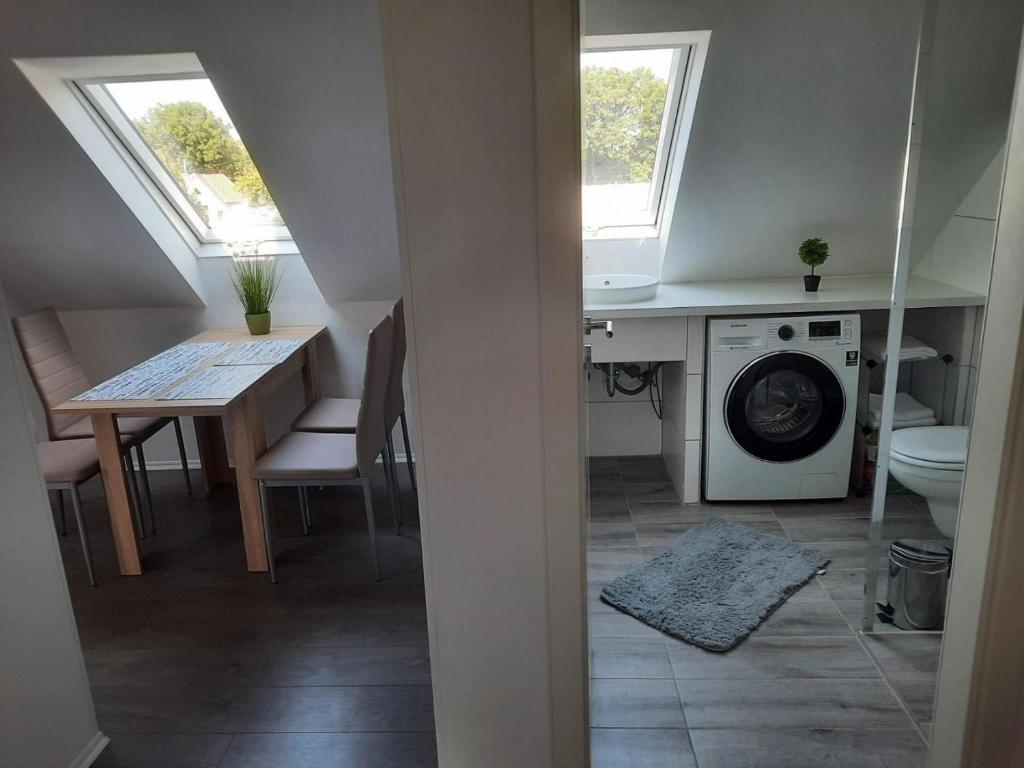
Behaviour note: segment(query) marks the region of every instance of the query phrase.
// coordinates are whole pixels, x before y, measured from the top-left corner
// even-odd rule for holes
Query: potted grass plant
[[[251,335],[267,335],[271,328],[271,316],[270,307],[281,281],[281,274],[273,258],[255,258],[235,258],[232,263],[231,282],[237,298],[244,310],[246,323]]]
[[[822,265],[829,257],[829,244],[821,238],[816,237],[805,240],[800,246],[798,252],[800,258],[803,263],[811,268],[811,273],[803,277],[806,292],[817,292],[822,277],[814,273],[815,268]]]

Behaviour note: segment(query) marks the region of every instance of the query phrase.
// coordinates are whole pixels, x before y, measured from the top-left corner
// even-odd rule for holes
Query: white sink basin
[[[656,278],[647,275],[631,274],[606,274],[602,275],[592,275],[584,277],[584,304],[610,304],[646,301],[654,298],[660,281]]]

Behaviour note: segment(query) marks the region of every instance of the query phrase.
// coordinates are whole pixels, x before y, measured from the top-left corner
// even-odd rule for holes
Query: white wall
[[[95,717],[51,513],[35,454],[16,367],[17,354],[3,300],[0,294],[0,765],[15,767],[64,768],[104,745]]]
[[[954,212],[936,234],[928,231],[927,223],[920,233],[924,242],[934,238],[930,245],[917,256],[913,268],[914,273],[970,290],[983,295],[988,292],[999,200],[1005,157],[1005,147],[1000,147],[977,181]],[[928,198],[935,186],[923,186],[919,181],[918,196]],[[915,236],[919,234],[915,226]]]
[[[913,213],[912,264],[915,272],[982,293],[987,293],[1008,123],[1024,13],[1024,5],[1014,0],[933,0],[933,21],[923,37],[921,67],[924,76],[921,111],[917,117],[914,137],[920,159]]]
[[[72,0],[42,0],[29,4],[5,3],[0,28],[0,93],[6,118],[0,125],[0,160],[5,182],[0,188],[0,274],[11,293],[34,305],[53,304],[66,310],[195,305],[194,296],[143,228],[10,59],[14,58],[197,52],[266,181],[322,293],[331,302],[390,299],[398,295],[397,242],[377,4],[372,0],[330,3],[307,0],[283,3],[272,0],[124,4],[115,0],[98,0],[85,6]]]
[[[822,0],[634,0],[587,0],[584,9],[587,35],[680,30],[712,30],[712,36],[662,273],[666,281],[798,276],[806,271],[795,255],[801,240],[819,235],[831,242],[832,256],[824,274],[884,273],[892,270],[898,200],[921,2]]]

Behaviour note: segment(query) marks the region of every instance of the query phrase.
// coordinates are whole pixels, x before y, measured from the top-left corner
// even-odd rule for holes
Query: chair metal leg
[[[380,582],[381,578],[379,567],[372,497],[372,493],[369,478],[362,478],[361,483],[362,484],[367,520],[372,559],[376,580]]]
[[[154,507],[152,499],[150,486],[143,448],[141,442],[135,446],[141,479],[142,489],[145,495],[147,507],[150,519],[150,532],[155,534],[155,522]]]
[[[412,488],[415,492],[417,489],[417,485],[409,432],[406,414],[403,410],[400,415],[405,451],[407,469],[409,474]]]
[[[88,576],[91,586],[96,586],[96,581],[94,571],[91,549],[89,542],[79,491],[79,485],[72,485],[70,489],[75,517],[85,560]]]
[[[124,466],[128,482],[132,505],[139,537],[143,539],[147,538],[141,512],[141,500],[140,496],[134,468],[130,453],[126,451],[122,456]]]
[[[299,486],[297,489],[299,499],[300,515],[302,523],[303,535],[306,536],[309,532],[308,506],[308,500],[305,487]]]
[[[185,449],[181,424],[179,417],[174,417],[172,421],[173,422],[182,470],[188,495],[192,497],[192,487],[188,461]]]
[[[309,490],[308,486],[301,486],[300,488],[301,496],[305,511],[306,524],[308,529],[312,529],[313,526],[311,510],[311,505],[309,499],[308,490]]]
[[[400,534],[402,523],[402,510],[400,484],[398,475],[395,450],[390,429],[386,434],[387,458],[390,464],[393,495],[395,501],[396,519],[396,533]]]
[[[67,529],[65,507],[63,493],[62,489],[49,489],[51,507],[54,503],[53,495],[56,495],[57,503],[56,505],[60,514],[60,528],[62,537],[67,535]]]
[[[388,490],[389,502],[392,512],[396,535],[400,534],[400,516],[397,496],[394,481],[393,467],[390,457],[390,450],[386,444],[380,455],[384,470],[386,485]]]
[[[274,560],[273,543],[273,535],[271,525],[271,518],[268,492],[264,483],[260,482],[259,487],[264,533],[264,540],[266,551],[271,582],[277,584]]]

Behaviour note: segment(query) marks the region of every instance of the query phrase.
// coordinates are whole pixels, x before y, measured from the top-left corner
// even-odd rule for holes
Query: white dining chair
[[[369,333],[362,396],[359,401],[354,433],[289,431],[256,461],[252,474],[259,484],[266,550],[271,581],[276,583],[272,518],[268,489],[277,486],[297,487],[303,490],[309,487],[355,485],[362,487],[375,579],[380,580],[380,574],[370,478],[377,456],[383,452],[386,443],[383,415],[383,403],[390,364],[393,321],[387,315]],[[300,493],[304,533],[308,527],[308,500]]]
[[[37,454],[48,492],[60,494],[60,509],[63,527],[66,533],[66,523],[63,519],[63,492],[67,491],[71,496],[75,519],[90,584],[96,586],[92,554],[80,494],[80,486],[101,472],[95,439],[80,438],[55,441],[47,441],[37,444]]]
[[[30,376],[44,408],[49,442],[94,438],[91,419],[74,414],[58,414],[51,411],[54,407],[88,390],[91,385],[72,348],[56,311],[48,307],[13,319],[14,330]],[[191,495],[192,490],[180,421],[177,417],[118,417],[117,421],[119,433],[129,439],[123,442],[123,457],[131,491],[135,498],[136,522],[140,529],[140,537],[146,537],[141,517],[141,502],[131,454],[134,448],[150,518],[150,531],[155,530],[155,520],[143,443],[169,424],[173,424],[187,492]]]
[[[382,457],[389,486],[390,499],[399,527],[401,526],[401,506],[392,433],[397,422],[401,421],[406,454],[406,462],[412,486],[416,490],[416,481],[406,415],[403,382],[404,367],[406,355],[406,338],[403,301],[401,297],[393,306],[391,314],[394,329],[391,353],[391,362],[382,405],[385,428],[385,450]],[[354,433],[361,400],[357,398],[321,398],[308,407],[292,424],[292,431],[326,433]]]

